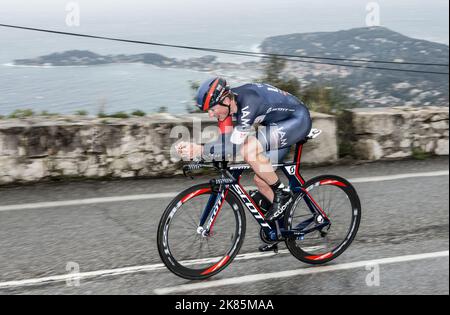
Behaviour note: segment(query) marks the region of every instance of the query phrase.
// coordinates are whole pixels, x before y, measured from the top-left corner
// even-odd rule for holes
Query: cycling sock
[[[274,193],[275,192],[278,190],[286,188],[285,187],[283,183],[278,179],[278,180],[275,184],[271,185],[270,186]]]

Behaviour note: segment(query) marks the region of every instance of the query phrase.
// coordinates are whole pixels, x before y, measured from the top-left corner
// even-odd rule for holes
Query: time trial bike
[[[249,165],[239,164],[232,164],[224,160],[207,163],[196,162],[184,166],[185,175],[201,169],[216,169],[221,177],[213,179],[208,183],[197,185],[187,189],[178,195],[165,210],[159,223],[157,240],[160,257],[169,270],[180,277],[191,280],[202,280],[216,275],[229,266],[240,250],[244,241],[246,230],[246,220],[244,209],[247,209],[260,225],[260,239],[268,245],[284,241],[291,254],[302,262],[314,265],[326,263],[338,257],[350,246],[356,235],[361,221],[361,205],[357,192],[350,182],[341,177],[333,175],[322,175],[306,181],[300,173],[300,164],[303,147],[306,142],[317,137],[322,132],[314,128],[310,135],[303,141],[297,144],[293,163],[278,164],[273,166],[281,169],[286,176],[294,196],[294,201],[281,218],[273,222],[266,222],[265,215],[269,209],[260,199],[255,198],[256,194],[247,192],[240,182],[242,174],[251,169]]]

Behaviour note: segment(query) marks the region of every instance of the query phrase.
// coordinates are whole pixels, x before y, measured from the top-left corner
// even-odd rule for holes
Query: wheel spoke
[[[243,215],[241,206],[237,212],[231,209],[230,197],[233,203],[237,202],[236,198],[231,194],[226,199],[221,210],[216,219],[210,236],[204,237],[198,234],[197,230],[200,219],[211,195],[212,194],[203,194],[194,197],[187,202],[183,203],[169,222],[170,226],[167,228],[159,230],[159,239],[168,239],[169,254],[164,261],[169,269],[179,275],[184,275],[188,278],[194,278],[203,279],[206,277],[201,273],[205,270],[205,266],[194,266],[189,264],[181,266],[175,264],[167,263],[167,260],[179,262],[181,261],[201,259],[212,257],[221,257],[226,253],[243,241],[243,238],[237,238],[236,229],[245,229],[245,217],[241,219],[242,226],[238,222],[238,216]],[[165,256],[166,254],[166,249],[161,247],[165,243],[158,242],[160,253]],[[160,233],[166,233],[169,235],[163,235]]]

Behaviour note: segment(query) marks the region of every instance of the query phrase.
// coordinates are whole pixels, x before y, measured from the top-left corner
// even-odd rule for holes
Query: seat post
[[[294,159],[293,163],[294,162],[296,166],[296,168],[295,175],[301,184],[302,185],[304,185],[305,181],[301,175],[300,172],[301,159],[302,155],[303,146],[306,142],[307,141],[302,141],[298,143],[297,142]]]
[[[297,143],[295,153],[294,160],[293,162],[297,165],[295,166],[300,166],[302,153],[303,145],[303,143]]]

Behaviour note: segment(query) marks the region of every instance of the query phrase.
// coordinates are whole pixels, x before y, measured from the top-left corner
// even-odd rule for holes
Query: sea
[[[75,49],[86,50],[105,55],[147,53],[158,53],[174,58],[184,59],[208,54],[188,50],[119,43],[18,30],[0,27],[0,115],[7,115],[19,109],[30,109],[37,113],[45,111],[52,113],[69,114],[82,110],[94,116],[100,111],[111,113],[122,111],[131,112],[137,109],[152,113],[164,110],[176,114],[184,114],[194,103],[191,82],[200,82],[212,76],[221,75],[227,77],[233,86],[257,79],[260,74],[250,69],[232,73],[224,72],[214,73],[194,71],[187,69],[164,69],[149,65],[137,64],[119,64],[79,67],[26,67],[13,65],[14,59],[33,58],[52,53]],[[258,51],[260,43],[267,37],[294,33],[335,31],[367,26],[367,15],[370,11],[369,1],[349,0],[344,3],[330,1],[276,0],[245,1],[230,0],[219,7],[210,5],[211,1],[178,2],[178,6],[150,7],[133,7],[136,1],[130,0],[119,5],[91,8],[85,1],[80,1],[79,26],[67,24],[67,7],[27,8],[17,8],[0,4],[0,23],[52,29],[63,31],[173,44],[239,50]],[[408,0],[386,1],[375,1],[379,6],[379,20],[381,25],[411,37],[448,44],[448,0]],[[218,55],[219,61],[237,63],[254,60],[249,57]]]

